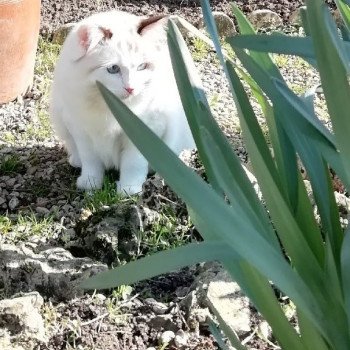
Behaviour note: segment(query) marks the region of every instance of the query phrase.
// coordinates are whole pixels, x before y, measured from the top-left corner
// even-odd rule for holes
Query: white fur
[[[56,132],[65,144],[71,165],[83,169],[77,181],[77,188],[88,190],[101,187],[105,169],[115,168],[120,170],[120,178],[117,189],[122,193],[132,194],[140,192],[148,172],[148,162],[130,141],[112,115],[96,87],[96,80],[101,82],[121,99],[142,120],[177,154],[188,148],[196,148],[182,107],[172,69],[168,50],[164,41],[164,21],[161,20],[149,26],[140,35],[136,31],[141,18],[124,12],[112,11],[94,15],[80,22],[67,37],[56,66],[52,90],[51,117]],[[120,67],[120,74],[109,74],[106,68],[115,64]],[[136,70],[143,63],[148,63],[152,69]],[[126,92],[125,87],[132,87],[134,90],[131,96]],[[107,34],[112,32],[112,37],[105,37],[102,28],[108,30]],[[162,45],[161,51],[155,48]],[[133,50],[136,44],[139,50]]]

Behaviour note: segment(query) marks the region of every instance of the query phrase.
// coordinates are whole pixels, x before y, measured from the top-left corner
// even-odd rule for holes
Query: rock
[[[5,244],[0,247],[0,286],[4,286],[6,294],[11,294],[36,290],[45,296],[54,297],[60,300],[66,300],[77,296],[83,294],[83,290],[79,289],[79,284],[87,278],[99,272],[107,270],[107,266],[100,263],[95,263],[89,258],[74,258],[71,253],[62,248],[55,247],[35,248],[24,245],[19,247],[14,245]]]
[[[144,300],[145,304],[151,307],[151,308],[156,314],[161,315],[159,314],[164,314],[168,311],[168,307],[164,304],[160,302],[158,302],[154,299],[152,298],[148,298]]]
[[[302,25],[301,16],[300,14],[302,9],[306,9],[306,6],[302,6],[293,11],[289,17],[289,23],[293,25],[299,26]]]
[[[48,208],[38,206],[37,208],[36,206],[36,212],[40,215],[45,216],[49,214],[50,213],[49,209],[46,209]]]
[[[16,344],[14,344],[13,338],[5,328],[0,328],[0,349],[3,350],[26,350],[29,348],[25,349],[21,346]]]
[[[158,315],[150,319],[149,323],[150,327],[154,328],[156,330],[160,330],[164,329],[171,330],[174,332],[178,331],[178,327],[174,324],[172,320],[172,316],[168,314],[164,315]]]
[[[4,197],[0,197],[0,205],[2,205],[6,203],[6,199]]]
[[[256,29],[261,28],[266,28],[279,26],[283,24],[283,20],[282,19],[278,14],[270,10],[264,9],[260,10],[256,10],[250,13],[248,16],[249,21],[251,22]]]
[[[44,322],[39,312],[40,309],[43,304],[43,299],[40,294],[35,292],[36,293],[31,293],[12,299],[0,300],[0,328],[5,328],[13,338],[14,337],[19,336],[28,339],[34,338],[40,341],[45,341],[45,329]]]
[[[64,42],[69,33],[76,24],[77,23],[68,23],[61,26],[61,27],[57,29],[53,35],[52,43],[62,45]]]
[[[197,307],[198,303],[196,292],[196,291],[193,290],[185,297],[181,300],[179,304],[181,307],[185,312],[186,319],[187,318],[188,318],[192,310],[196,307]]]
[[[333,14],[333,17],[338,27],[339,26],[343,24],[343,20],[339,10],[337,9],[336,8],[332,14]]]
[[[16,197],[12,197],[10,200],[8,205],[11,210],[14,210],[19,204],[19,199]]]
[[[250,308],[249,299],[243,295],[237,283],[233,281],[226,271],[217,263],[210,263],[208,268],[201,273],[196,279],[201,282],[199,288],[202,288],[204,295],[204,300],[201,301],[210,308],[214,313],[218,313],[225,323],[229,327],[236,333],[240,335],[250,331]]]
[[[108,211],[103,211],[103,215],[97,219],[92,215],[85,219],[85,225],[75,229],[77,235],[71,236],[72,241],[69,236],[65,237],[63,243],[66,249],[73,251],[77,251],[81,254],[91,256],[103,263],[110,265],[115,262],[120,255],[124,254],[130,257],[136,256],[139,248],[140,241],[138,237],[138,233],[140,229],[140,223],[136,212],[135,214],[136,206],[131,206],[130,203],[125,203],[114,206],[111,206]]]
[[[165,331],[160,335],[159,340],[160,344],[169,344],[175,337],[175,333],[172,331]]]
[[[234,35],[236,32],[233,20],[227,15],[225,13],[218,11],[213,11],[213,16],[217,26],[218,32],[220,37],[228,37]],[[198,30],[199,29],[205,29],[205,25],[203,17],[201,17],[197,23]]]
[[[334,194],[336,203],[340,208],[342,212],[349,213],[350,211],[350,198],[349,198],[344,194],[338,193],[340,192],[335,191]]]
[[[261,339],[265,340],[269,340],[269,339],[272,335],[272,330],[268,323],[266,321],[262,321],[258,326],[258,334]]]
[[[187,333],[182,330],[179,330],[175,336],[174,341],[176,348],[182,348],[186,346],[188,342],[189,336]]]

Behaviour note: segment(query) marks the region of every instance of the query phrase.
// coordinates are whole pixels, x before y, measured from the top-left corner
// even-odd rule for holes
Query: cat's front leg
[[[88,190],[98,189],[102,187],[104,172],[104,167],[102,162],[92,149],[87,140],[80,139],[77,143],[77,148],[78,150],[82,168],[81,173],[77,180],[77,186],[79,189]]]
[[[148,169],[148,162],[144,157],[132,143],[128,141],[123,150],[121,154],[120,165],[119,167],[120,171],[120,179],[117,183],[117,188],[119,193],[124,194],[131,195],[136,194],[142,192],[142,186],[145,181],[147,177]]]

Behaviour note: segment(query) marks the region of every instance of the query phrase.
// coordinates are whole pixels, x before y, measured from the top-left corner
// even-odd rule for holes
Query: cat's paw
[[[136,184],[132,185],[122,184],[121,182],[117,182],[117,191],[122,195],[131,195],[140,194],[142,191],[142,184]]]
[[[71,154],[68,159],[69,164],[73,167],[77,168],[81,168],[82,167],[82,163],[80,159],[79,155],[75,154]]]
[[[82,175],[78,177],[77,182],[77,188],[83,190],[87,190],[87,191],[99,189],[102,187],[103,178],[91,176],[86,176]]]

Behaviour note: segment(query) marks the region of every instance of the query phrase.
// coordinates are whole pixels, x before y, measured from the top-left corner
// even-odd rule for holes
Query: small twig
[[[171,200],[160,194],[158,194],[157,197],[158,197],[173,204],[177,206],[179,206],[179,204]]]
[[[119,306],[123,306],[122,305],[132,301],[137,298],[140,294],[141,293],[138,293],[136,294],[132,297],[131,298],[120,302],[119,305]]]
[[[91,320],[81,323],[81,326],[85,326],[93,323],[97,321],[101,320],[109,315],[109,313],[105,313],[105,314],[99,316]]]
[[[178,316],[179,316],[187,328],[188,331],[190,328],[187,322],[181,312],[180,307],[178,303],[176,303],[177,308],[177,312]]]

